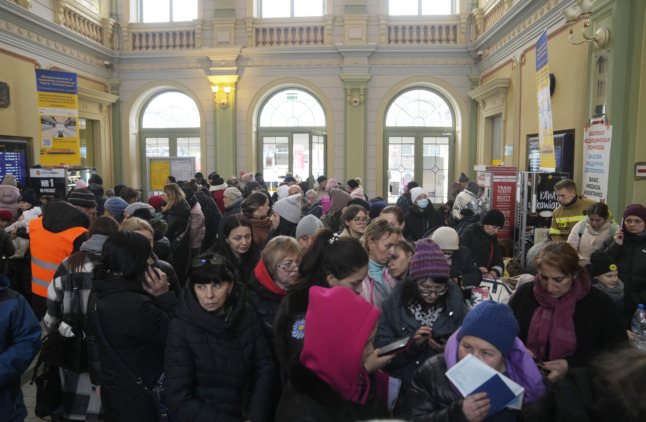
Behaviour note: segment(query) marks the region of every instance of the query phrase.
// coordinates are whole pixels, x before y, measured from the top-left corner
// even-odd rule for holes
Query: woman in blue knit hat
[[[416,420],[423,416],[427,420],[442,420],[478,422],[486,419],[492,406],[486,392],[482,392],[463,397],[445,375],[448,370],[470,354],[522,386],[525,390],[522,404],[533,402],[543,394],[544,388],[541,375],[523,343],[517,337],[519,327],[512,310],[506,305],[487,301],[475,307],[464,319],[463,325],[449,338],[443,354],[439,354],[426,361],[415,374],[411,388],[400,398],[396,411],[398,417],[408,420]],[[519,410],[504,408],[489,417],[487,421],[514,421],[519,419]]]
[[[398,353],[385,369],[393,376],[402,380],[404,387],[408,386],[416,369],[427,359],[443,351],[446,340],[461,324],[467,312],[462,292],[458,286],[450,278],[449,266],[439,246],[429,238],[418,240],[410,265],[408,277],[402,282],[397,284],[383,303],[374,347],[382,347],[406,336],[412,336],[414,340],[408,350]]]

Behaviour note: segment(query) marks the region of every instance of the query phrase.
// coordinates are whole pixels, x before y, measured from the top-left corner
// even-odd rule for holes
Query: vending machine
[[[505,226],[497,233],[498,240],[512,240],[512,227],[515,216],[517,169],[516,167],[510,167],[483,165],[477,165],[473,168],[477,173],[477,183],[483,190],[481,197],[483,213],[491,209],[496,209],[502,212],[505,218]]]

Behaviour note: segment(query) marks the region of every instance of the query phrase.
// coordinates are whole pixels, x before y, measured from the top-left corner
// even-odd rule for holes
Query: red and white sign
[[[497,236],[499,240],[506,239],[512,239],[512,235],[511,228],[514,223],[515,213],[516,179],[516,174],[502,173],[503,174],[494,173],[491,194],[491,209],[496,209],[502,212],[505,218],[505,226],[499,231]]]
[[[584,132],[584,155],[583,178],[583,187],[582,192],[585,197],[593,200],[606,202],[608,191],[608,177],[610,170],[609,166],[612,135],[612,126],[602,119],[591,121],[590,125],[586,125]]]
[[[638,162],[640,163],[635,163],[635,178],[638,179],[646,179],[646,163],[642,162]]]

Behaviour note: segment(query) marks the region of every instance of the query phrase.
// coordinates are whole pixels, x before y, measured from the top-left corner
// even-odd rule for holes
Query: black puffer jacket
[[[624,232],[624,240],[621,246],[615,243],[613,238],[609,238],[604,244],[606,253],[616,260],[619,274],[619,279],[624,282],[625,290],[625,296],[624,317],[630,318],[636,309],[638,304],[646,304],[646,232],[639,235]]]
[[[156,412],[151,396],[133,380],[131,373],[141,378],[145,385],[152,388],[164,370],[164,349],[168,327],[175,311],[176,297],[174,293],[170,292],[154,297],[145,292],[140,283],[116,277],[108,277],[100,273],[93,281],[96,295],[88,307],[88,319],[100,346],[100,353],[102,365],[101,396],[107,421],[157,422]],[[105,340],[117,355],[120,361],[107,349]]]
[[[407,336],[413,336],[417,330],[421,327],[421,323],[415,319],[405,302],[406,292],[417,288],[412,281],[406,280],[395,287],[387,299],[383,302],[376,337],[374,343],[375,347],[382,347]],[[464,302],[464,297],[459,287],[454,282],[448,281],[448,291],[442,297],[446,303],[432,327],[435,335],[448,337],[461,326],[462,322],[468,311]],[[413,342],[408,349],[397,354],[389,363],[385,369],[394,376],[401,379],[405,386],[409,384],[416,369],[430,357],[438,353],[426,343],[419,345]]]
[[[496,272],[499,278],[504,272],[504,266],[502,250],[497,240],[497,236],[491,236],[486,233],[481,223],[474,223],[466,228],[460,235],[460,245],[466,247],[471,251],[472,257],[478,266],[487,268],[488,270]]]
[[[264,421],[269,420],[270,399],[274,378],[274,366],[259,323],[253,311],[240,295],[240,287],[235,285],[228,299],[223,313],[209,312],[202,308],[195,293],[193,284],[189,283],[180,296],[177,311],[177,318],[171,322],[167,339],[165,359],[165,388],[171,410],[183,421]]]
[[[252,272],[249,283],[251,291],[248,296],[248,302],[255,312],[261,324],[263,332],[273,354],[275,354],[274,337],[274,331],[273,327],[276,314],[283,298],[284,297],[271,291],[258,280],[255,272]],[[264,265],[261,259],[257,265]],[[272,279],[264,281],[273,283]]]
[[[453,255],[451,259],[450,270],[450,274],[452,278],[456,278],[461,277],[462,279],[463,286],[478,286],[482,278],[482,273],[472,256],[471,251],[467,248],[461,245],[458,250]]]
[[[365,404],[357,403],[346,400],[324,381],[313,372],[297,361],[290,370],[290,379],[280,400],[276,414],[276,421],[285,422],[348,422],[385,419],[389,417],[387,413],[373,397],[369,396]],[[375,386],[374,381],[370,386]]]
[[[196,193],[196,197],[201,207],[202,212],[205,218],[205,236],[202,245],[202,250],[206,250],[214,246],[217,240],[218,229],[222,216],[213,197],[202,190]]]
[[[164,218],[168,224],[168,228],[165,235],[169,239],[173,256],[173,264],[181,284],[184,284],[189,264],[190,256],[190,206],[186,200],[182,199],[179,203],[162,213]]]
[[[405,217],[405,226],[403,232],[404,237],[409,240],[414,242],[424,237],[424,234],[433,229],[446,224],[442,215],[439,211],[435,210],[431,202],[424,210],[415,205],[410,207],[408,214]]]
[[[290,291],[280,305],[274,321],[274,337],[276,353],[280,367],[281,380],[284,385],[289,378],[289,373],[292,363],[298,361],[304,342],[304,318],[309,302],[309,288],[312,286],[297,287],[295,291]]]

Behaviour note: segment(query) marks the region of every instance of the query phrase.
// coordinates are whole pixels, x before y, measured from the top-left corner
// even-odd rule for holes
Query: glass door
[[[398,197],[408,183],[415,178],[415,137],[389,137],[388,140],[388,200],[389,203],[396,203]]]
[[[264,178],[270,188],[275,188],[284,178],[287,173],[291,173],[298,179],[305,182],[309,177],[315,178],[325,173],[325,146],[326,138],[323,134],[312,132],[295,132],[286,134],[275,134],[262,137],[262,169]]]

